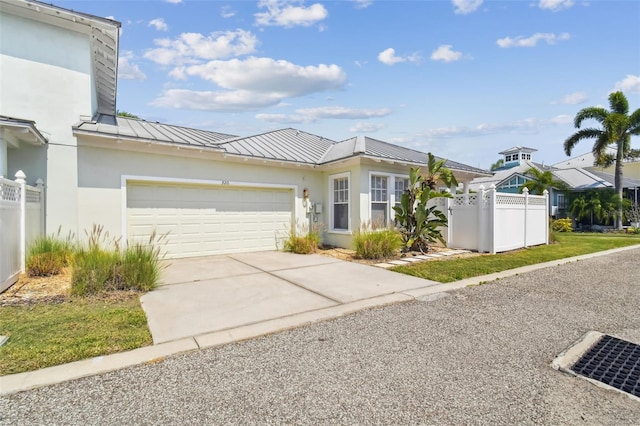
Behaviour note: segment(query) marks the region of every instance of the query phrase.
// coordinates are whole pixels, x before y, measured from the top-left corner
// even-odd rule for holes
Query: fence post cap
[[[494,190],[496,189],[496,185],[492,183],[489,188],[490,190]]]
[[[479,191],[481,191],[485,189],[484,185],[480,185],[478,188]]]
[[[15,181],[20,183],[24,183],[26,178],[26,174],[21,170],[19,170],[14,176],[16,177]]]
[[[545,196],[549,194],[549,192],[546,188],[543,192],[543,196],[544,194]]]
[[[529,189],[526,187],[523,188],[523,193],[527,194],[529,193]]]
[[[35,183],[36,183],[36,186],[39,187],[44,186],[44,181],[40,178],[38,178]]]

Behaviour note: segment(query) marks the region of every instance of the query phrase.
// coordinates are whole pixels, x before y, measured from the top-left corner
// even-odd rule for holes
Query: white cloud
[[[196,91],[184,89],[170,89],[164,91],[162,95],[151,102],[151,106],[182,109],[186,109],[227,112],[252,110],[277,104],[280,101],[278,97],[268,93],[262,94],[257,94],[253,92],[239,90],[237,91]]]
[[[226,5],[221,7],[221,11],[220,13],[221,17],[225,18],[226,19],[230,18],[236,15],[236,11],[232,9],[232,7],[228,5]]]
[[[435,61],[451,62],[456,61],[462,58],[463,54],[459,52],[452,50],[452,45],[440,45],[437,49],[432,52],[431,59]]]
[[[391,48],[388,48],[378,54],[378,60],[383,63],[387,65],[393,65],[397,63],[406,62],[412,62],[417,63],[421,61],[421,57],[417,52],[410,55],[402,56],[396,56],[395,49]]]
[[[157,18],[150,21],[149,20],[148,26],[153,27],[157,30],[160,31],[166,31],[168,30],[168,26],[164,20],[163,18]]]
[[[175,39],[157,39],[153,41],[158,47],[145,52],[144,57],[162,65],[179,65],[187,63],[197,63],[203,60],[219,59],[253,53],[258,43],[256,36],[248,31],[237,29],[236,31],[214,32],[207,36],[197,33],[183,33]]]
[[[244,60],[234,59],[227,61],[211,61],[205,64],[189,66],[185,68],[186,75],[199,77],[205,80],[213,82],[222,88],[265,93],[274,93],[281,97],[300,96],[315,92],[341,88],[346,80],[346,73],[337,65],[300,66],[284,60],[276,60],[269,58],[250,57]]]
[[[384,124],[380,123],[359,122],[349,129],[350,132],[357,133],[373,133],[384,128]]]
[[[354,64],[357,66],[361,68],[369,62],[367,61],[362,61],[356,60],[355,59]]]
[[[318,22],[323,20],[328,16],[328,12],[322,4],[316,3],[310,6],[306,7],[302,5],[302,1],[294,0],[260,0],[258,3],[258,8],[267,9],[265,12],[261,12],[254,14],[257,26],[281,26],[287,28],[298,26],[310,26]]]
[[[551,33],[536,33],[531,36],[526,38],[522,36],[518,36],[514,38],[508,37],[498,39],[496,43],[502,48],[519,47],[535,47],[539,41],[544,41],[550,45],[554,44],[559,41],[565,41],[570,39],[570,33],[563,33],[558,35]]]
[[[575,92],[564,96],[561,100],[550,102],[553,104],[557,104],[574,105],[579,104],[585,102],[588,98],[587,94],[583,92]]]
[[[174,78],[185,79],[191,76],[196,76],[216,84],[222,90],[214,91],[196,91],[172,88],[164,91],[162,95],[154,101],[152,105],[182,108],[222,111],[254,110],[259,108],[276,105],[286,98],[303,96],[307,94],[342,88],[346,81],[346,73],[337,65],[300,66],[283,60],[277,61],[270,58],[262,58],[250,57],[245,60],[211,61],[205,64],[177,67],[170,72]]]
[[[349,108],[337,106],[332,106],[328,107],[318,107],[314,108],[298,109],[297,112],[303,115],[310,116],[319,119],[323,118],[340,119],[363,119],[375,117],[383,117],[390,114],[391,110],[387,108],[373,109],[365,109]]]
[[[139,80],[141,81],[146,79],[146,75],[140,70],[138,65],[131,62],[132,59],[134,59],[133,52],[129,51],[121,51],[118,61],[118,77],[122,79],[129,80]]]
[[[355,4],[355,8],[358,9],[363,9],[368,7],[372,5],[373,4],[373,0],[352,0]]]
[[[331,106],[329,107],[321,107],[297,109],[294,114],[257,114],[256,118],[266,121],[283,124],[294,123],[309,123],[317,121],[321,119],[366,119],[388,116],[392,112],[389,108],[371,109],[366,109],[350,108],[338,106]]]
[[[551,118],[550,121],[552,124],[559,125],[564,125],[573,123],[573,119],[571,116],[567,115],[558,115],[558,116]]]
[[[477,10],[482,4],[484,0],[451,0],[454,7],[454,12],[457,14],[468,14]]]
[[[538,7],[542,9],[550,10],[555,12],[564,9],[568,9],[574,5],[574,0],[539,0]]]
[[[498,134],[521,134],[525,133],[527,134],[538,133],[541,121],[533,118],[529,118],[510,123],[486,123],[480,124],[474,127],[457,126],[451,127],[433,128],[419,134],[428,139],[445,139],[469,137],[477,137]]]
[[[615,91],[621,91],[636,94],[640,94],[640,75],[627,75],[623,80],[616,83],[615,86]]]

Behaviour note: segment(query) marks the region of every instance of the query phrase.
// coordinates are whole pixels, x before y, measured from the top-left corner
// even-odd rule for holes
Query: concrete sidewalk
[[[336,301],[326,302],[327,307],[304,311],[290,305],[289,309],[299,311],[292,314],[184,338],[120,353],[83,360],[39,370],[0,377],[0,396],[80,378],[104,373],[140,364],[157,362],[168,356],[249,339],[343,316],[370,308],[417,300],[435,300],[447,292],[537,270],[640,248],[638,245],[543,263],[445,284],[436,283],[390,272],[380,268],[369,267],[382,274],[368,286],[364,277],[353,276],[362,271],[368,270],[366,266],[358,265],[352,270],[354,283],[346,280],[337,280],[330,274],[325,274],[329,282],[323,291],[330,295],[340,297],[341,282],[360,289],[362,298],[378,290],[380,295],[343,303]],[[182,267],[190,270],[193,278],[200,277],[205,284],[210,281],[225,280],[225,275],[234,273],[239,281],[251,276],[265,273],[287,275],[295,275],[300,272],[318,272],[317,268],[325,262],[326,267],[343,268],[345,263],[328,258],[311,256],[297,257],[300,262],[298,268],[287,266],[287,253],[272,257],[269,264],[269,254],[265,253],[261,256],[246,254],[234,256],[236,263],[224,258],[209,258],[218,268],[213,268],[193,259],[181,261]],[[173,302],[180,305],[182,295],[176,290],[170,291],[186,283],[179,283],[181,275],[179,268],[170,268],[165,271],[165,283],[158,292],[167,291],[166,295],[179,298]],[[410,282],[420,281],[421,286],[415,287],[411,284],[404,284],[407,288],[396,293],[386,294],[396,280]],[[253,256],[253,267],[242,262],[245,256]],[[307,280],[316,281],[313,275],[306,275],[299,285],[304,285]],[[312,291],[289,283],[318,297],[323,297]],[[185,284],[196,286],[199,282],[193,281]],[[307,295],[310,300],[320,300]],[[178,320],[187,321],[187,317]]]
[[[271,251],[231,255],[171,260],[163,272],[161,287],[141,297],[142,306],[146,313],[154,344],[162,343],[281,318],[400,292],[440,284],[435,282],[407,276],[368,266],[319,255],[302,256],[289,253]]]

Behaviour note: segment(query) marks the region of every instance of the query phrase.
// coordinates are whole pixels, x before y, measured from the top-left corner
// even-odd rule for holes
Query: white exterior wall
[[[31,179],[43,178],[47,191],[47,230],[54,230],[61,226],[64,233],[70,230],[77,233],[77,158],[76,141],[72,133],[72,125],[79,121],[80,115],[92,116],[96,109],[95,95],[92,84],[92,72],[90,40],[88,35],[11,15],[2,12],[0,25],[0,115],[35,121],[37,127],[49,141],[48,146],[32,149],[47,150],[45,163],[40,152],[35,160],[20,149],[10,148],[8,154],[10,176],[22,168]]]
[[[78,196],[79,228],[81,235],[95,224],[103,225],[110,235],[117,236],[122,234],[123,217],[126,207],[123,201],[123,178],[135,176],[147,178],[174,179],[176,183],[189,180],[205,181],[214,183],[228,180],[232,185],[242,184],[249,187],[253,185],[295,186],[295,216],[298,223],[308,222],[309,218],[303,206],[303,190],[307,188],[312,202],[321,202],[326,206],[326,200],[318,198],[324,194],[325,183],[320,173],[307,166],[289,168],[268,166],[261,161],[238,162],[227,159],[223,160],[221,154],[210,154],[202,153],[199,158],[164,154],[157,151],[151,146],[148,153],[86,146],[79,146],[78,151]]]

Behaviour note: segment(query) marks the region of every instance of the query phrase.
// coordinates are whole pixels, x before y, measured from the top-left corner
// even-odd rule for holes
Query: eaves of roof
[[[17,138],[21,140],[25,140],[30,143],[34,143],[38,145],[43,145],[48,142],[47,138],[37,129],[35,121],[21,119],[5,116],[0,116],[0,128],[16,129],[24,131],[31,136],[30,140],[26,140],[24,136]]]

